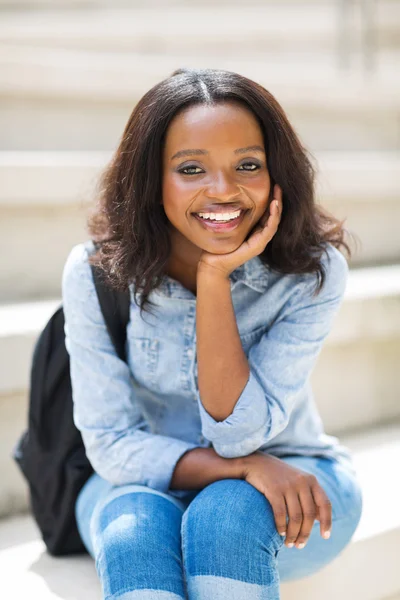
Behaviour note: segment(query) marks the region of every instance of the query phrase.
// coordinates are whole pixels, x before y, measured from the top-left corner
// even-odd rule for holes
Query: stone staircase
[[[400,409],[397,371],[400,352],[400,182],[400,130],[399,126],[400,92],[400,1],[383,0],[377,4],[376,18],[378,47],[375,71],[364,72],[359,48],[360,26],[354,16],[354,48],[347,71],[338,68],[338,2],[310,0],[252,1],[246,6],[236,0],[205,0],[200,6],[174,0],[166,4],[156,0],[109,3],[105,0],[15,1],[0,0],[0,470],[0,571],[6,600],[30,597],[45,600],[100,600],[101,596],[93,562],[88,556],[54,559],[48,555],[30,513],[26,484],[9,455],[26,422],[29,375],[33,346],[42,328],[61,301],[61,272],[71,246],[88,238],[85,229],[86,210],[95,196],[96,179],[115,148],[133,106],[146,90],[180,66],[206,66],[231,69],[258,80],[277,97],[316,162],[318,201],[340,218],[346,218],[346,227],[357,235],[361,243],[355,248],[344,303],[312,375],[315,398],[328,434],[336,435],[352,449],[364,493],[364,514],[350,546],[331,565],[309,579],[282,585],[282,600],[400,600],[400,579],[397,550],[400,543],[399,494],[396,476],[400,458]]]

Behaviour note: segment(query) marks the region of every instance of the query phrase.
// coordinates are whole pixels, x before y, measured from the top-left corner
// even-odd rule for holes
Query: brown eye
[[[179,173],[183,173],[185,175],[194,175],[199,173],[188,173],[187,171],[195,169],[199,169],[201,173],[202,170],[198,167],[193,165],[178,170]]]
[[[178,168],[178,172],[183,174],[184,175],[196,175],[204,171],[200,168],[194,165],[190,165],[183,168],[179,169]],[[246,162],[248,163],[244,163],[238,167],[238,170],[242,170],[244,171],[253,172],[258,170],[262,167],[258,164],[253,162]],[[241,167],[252,167],[250,168],[245,168],[241,169]],[[197,169],[198,171],[197,172],[193,172]]]
[[[246,171],[255,171],[259,169],[260,169],[260,165],[250,162],[246,162],[248,163],[242,163],[244,164],[240,165],[241,167],[250,166],[254,167],[256,168],[248,169],[243,169]]]

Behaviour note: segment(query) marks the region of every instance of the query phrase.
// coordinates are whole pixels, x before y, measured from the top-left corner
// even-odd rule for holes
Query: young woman
[[[89,220],[90,240],[73,248],[66,262],[62,282],[67,350],[70,354],[75,420],[95,472],[80,492],[76,505],[77,524],[84,544],[94,560],[105,598],[127,600],[279,599],[280,582],[308,576],[333,560],[348,544],[359,522],[363,500],[350,452],[336,438],[325,434],[310,384],[310,375],[342,301],[348,273],[348,263],[338,248],[345,247],[343,226],[314,201],[314,168],[280,105],[266,89],[241,75],[225,71],[180,69],[146,93],[133,111],[111,163],[102,176],[100,202]],[[103,322],[89,263],[100,264],[111,287],[131,291],[130,320],[127,330],[127,363],[118,358]]]

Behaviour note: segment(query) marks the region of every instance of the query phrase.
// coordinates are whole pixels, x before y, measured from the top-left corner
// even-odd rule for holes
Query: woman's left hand
[[[249,238],[240,245],[235,251],[225,254],[215,254],[204,251],[203,252],[199,261],[197,273],[207,271],[228,278],[231,273],[237,268],[252,258],[260,254],[276,233],[281,218],[282,210],[282,190],[277,183],[274,187],[274,196],[268,208],[258,222]]]

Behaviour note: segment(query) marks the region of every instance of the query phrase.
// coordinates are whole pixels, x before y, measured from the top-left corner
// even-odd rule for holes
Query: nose
[[[224,201],[228,201],[236,196],[241,193],[241,191],[234,179],[227,174],[220,172],[211,178],[210,182],[207,186],[206,195],[211,198],[220,199]]]

